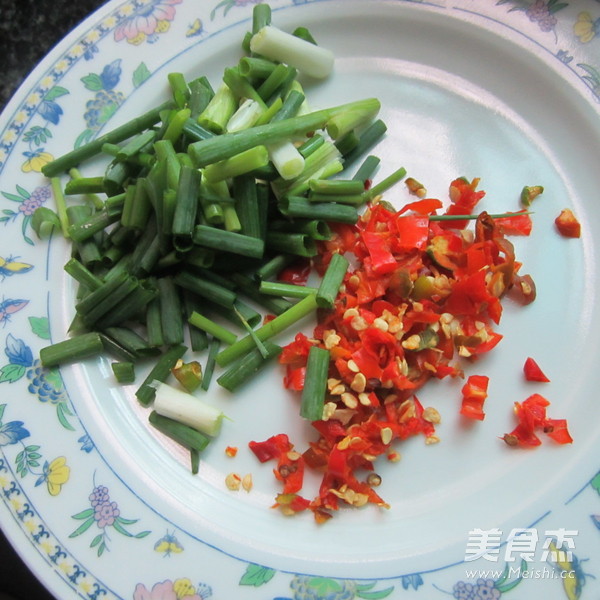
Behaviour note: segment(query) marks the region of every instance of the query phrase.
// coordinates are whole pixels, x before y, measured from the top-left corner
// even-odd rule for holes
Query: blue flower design
[[[81,445],[81,450],[87,453],[90,453],[94,448],[94,444],[92,438],[88,435],[90,434],[86,434],[77,439],[79,440],[78,441]]]
[[[7,335],[5,352],[11,364],[25,367],[29,367],[33,365],[33,354],[31,350],[21,339],[17,339],[11,334]]]
[[[44,99],[41,103],[38,109],[39,114],[46,120],[50,122],[56,126],[59,122],[60,118],[63,113],[63,109],[55,102]]]
[[[103,85],[103,89],[108,90],[112,90],[119,82],[121,75],[122,71],[121,66],[121,59],[117,59],[105,66],[100,76]]]
[[[407,590],[410,586],[416,591],[423,583],[423,579],[420,574],[413,574],[409,575],[402,576],[401,580],[403,589]]]
[[[21,440],[29,436],[30,434],[28,430],[23,427],[23,421],[10,421],[10,422],[0,425],[0,446],[4,446],[18,443]]]

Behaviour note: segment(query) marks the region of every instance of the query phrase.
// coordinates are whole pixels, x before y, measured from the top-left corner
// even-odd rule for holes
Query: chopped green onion
[[[160,105],[118,127],[88,143],[73,150],[45,165],[42,169],[42,173],[47,177],[51,178],[64,172],[77,165],[87,159],[100,153],[104,143],[118,143],[131,137],[149,128],[159,121],[161,112],[166,108],[170,108],[172,104],[171,100]]]
[[[368,190],[363,193],[363,197],[367,202],[382,194],[406,176],[406,168],[401,167],[377,184],[373,186]]]
[[[219,432],[224,415],[221,411],[187,392],[175,388],[164,382],[157,382],[154,385],[155,389],[154,410],[160,415],[175,420],[207,435],[214,436]]]
[[[110,364],[115,377],[118,382],[124,384],[133,383],[135,380],[135,370],[133,362],[114,362]]]
[[[61,224],[58,215],[52,210],[46,207],[38,207],[33,214],[31,218],[31,225],[39,239],[47,239],[51,235],[55,228],[60,228]]]
[[[269,160],[269,154],[264,145],[257,145],[234,155],[206,166],[204,170],[204,176],[207,182],[212,183],[217,182],[244,174],[267,165]],[[214,139],[220,139],[224,136],[222,136]],[[242,133],[244,131],[231,134]]]
[[[321,420],[323,416],[324,403],[330,359],[330,354],[328,350],[316,346],[312,346],[309,351],[304,386],[302,391],[300,413],[301,417],[311,421]]]
[[[280,333],[316,310],[317,306],[316,299],[316,295],[312,294],[301,300],[286,311],[254,331],[258,337],[263,342]],[[248,335],[223,350],[217,356],[217,363],[221,366],[226,366],[250,350],[253,346],[254,342],[251,336]]]
[[[43,347],[40,351],[40,361],[44,367],[51,367],[58,366],[63,364],[77,362],[101,354],[104,348],[100,334],[96,332],[88,332],[56,343],[49,346]]]
[[[246,383],[268,363],[268,361],[278,355],[281,351],[281,347],[269,342],[265,342],[266,356],[262,354],[259,348],[255,348],[240,358],[226,371],[216,380],[218,384],[229,391],[233,392]]]
[[[226,344],[229,345],[233,344],[237,340],[237,336],[222,326],[194,310],[188,319],[189,323],[195,327],[202,330]]]
[[[250,48],[252,52],[272,60],[293,66],[310,76],[318,78],[325,78],[331,73],[334,63],[334,56],[332,52],[319,46],[269,25],[256,32],[250,41]]]
[[[261,258],[264,252],[264,243],[261,239],[238,233],[227,231],[204,225],[197,225],[194,230],[193,241],[196,245],[250,257]]]
[[[216,360],[220,347],[220,340],[216,338],[212,338],[210,342],[207,358],[204,370],[204,374],[201,387],[204,391],[208,391],[213,375],[216,364]]]
[[[187,347],[183,345],[178,345],[170,348],[162,355],[152,368],[143,382],[136,392],[136,396],[139,402],[144,406],[149,406],[154,399],[156,390],[154,386],[154,382],[164,382],[171,373],[171,369],[175,366],[177,362],[187,351]]]
[[[211,438],[193,428],[174,420],[159,414],[155,411],[152,411],[149,416],[149,422],[158,430],[183,446],[200,453],[209,445]]]
[[[313,287],[301,285],[289,284],[280,282],[262,281],[259,288],[261,293],[277,296],[295,298],[303,298],[313,293],[317,293],[318,289]]]
[[[332,308],[349,265],[348,261],[342,254],[334,253],[331,258],[330,262],[319,286],[316,296],[318,306],[322,308]]]

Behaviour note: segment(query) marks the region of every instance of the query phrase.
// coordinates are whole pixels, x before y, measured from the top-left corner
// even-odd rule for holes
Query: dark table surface
[[[102,0],[21,0],[0,0],[0,72],[2,76],[0,88],[0,112],[32,69],[69,31],[105,2]],[[0,600],[50,600],[54,598],[50,595],[30,572],[0,531]]]

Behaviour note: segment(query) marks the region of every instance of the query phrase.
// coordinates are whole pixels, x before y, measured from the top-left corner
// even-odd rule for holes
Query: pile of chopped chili
[[[388,506],[375,490],[381,479],[374,471],[375,460],[382,455],[393,461],[399,457],[392,444],[413,436],[423,436],[426,443],[437,443],[435,426],[440,418],[436,409],[423,407],[416,394],[431,379],[465,377],[461,366],[492,350],[503,337],[493,328],[501,321],[502,309],[501,299],[508,294],[525,305],[535,300],[535,285],[530,276],[521,274],[521,263],[516,260],[514,248],[506,235],[530,235],[531,219],[525,211],[497,219],[482,211],[475,219],[460,219],[462,215],[472,215],[485,192],[477,190],[478,181],[459,178],[450,183],[450,205],[443,214],[454,217],[444,221],[438,213],[444,205],[439,200],[426,198],[410,203],[397,211],[381,200],[371,203],[356,225],[332,224],[333,237],[322,243],[313,265],[322,276],[335,252],[345,254],[352,261],[332,310],[320,310],[312,338],[300,333],[284,348],[279,360],[285,369],[284,386],[291,390],[303,390],[308,353],[313,344],[328,349],[331,357],[326,399],[322,419],[311,423],[318,436],[303,453],[296,451],[285,433],[261,442],[253,442],[249,445],[262,462],[276,460],[275,475],[284,485],[275,505],[287,515],[310,509],[318,522],[324,522],[343,504]],[[487,377],[471,375],[464,386],[460,412],[468,418],[484,419],[483,404],[487,394]],[[314,469],[323,473],[318,495],[311,500],[301,496],[304,469]],[[557,439],[562,425],[539,418],[536,424],[555,428]]]

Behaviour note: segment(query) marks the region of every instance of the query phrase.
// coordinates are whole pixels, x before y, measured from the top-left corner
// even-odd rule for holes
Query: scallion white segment
[[[263,112],[263,110],[259,103],[251,99],[246,99],[228,121],[227,126],[227,131],[230,132],[240,131],[252,127],[257,121]]]
[[[267,147],[271,161],[278,172],[283,179],[288,180],[298,177],[303,171],[305,162],[303,157],[291,141],[284,140],[267,145]]]
[[[224,415],[221,411],[207,404],[193,395],[161,382],[156,382],[152,385],[156,390],[154,402],[154,410],[159,414],[189,426],[207,435],[214,436],[219,433]]]
[[[329,50],[316,45],[270,25],[267,25],[259,30],[250,40],[250,47],[251,51],[271,60],[284,63],[310,76],[317,78],[326,78],[332,72],[334,64],[334,54]]]

